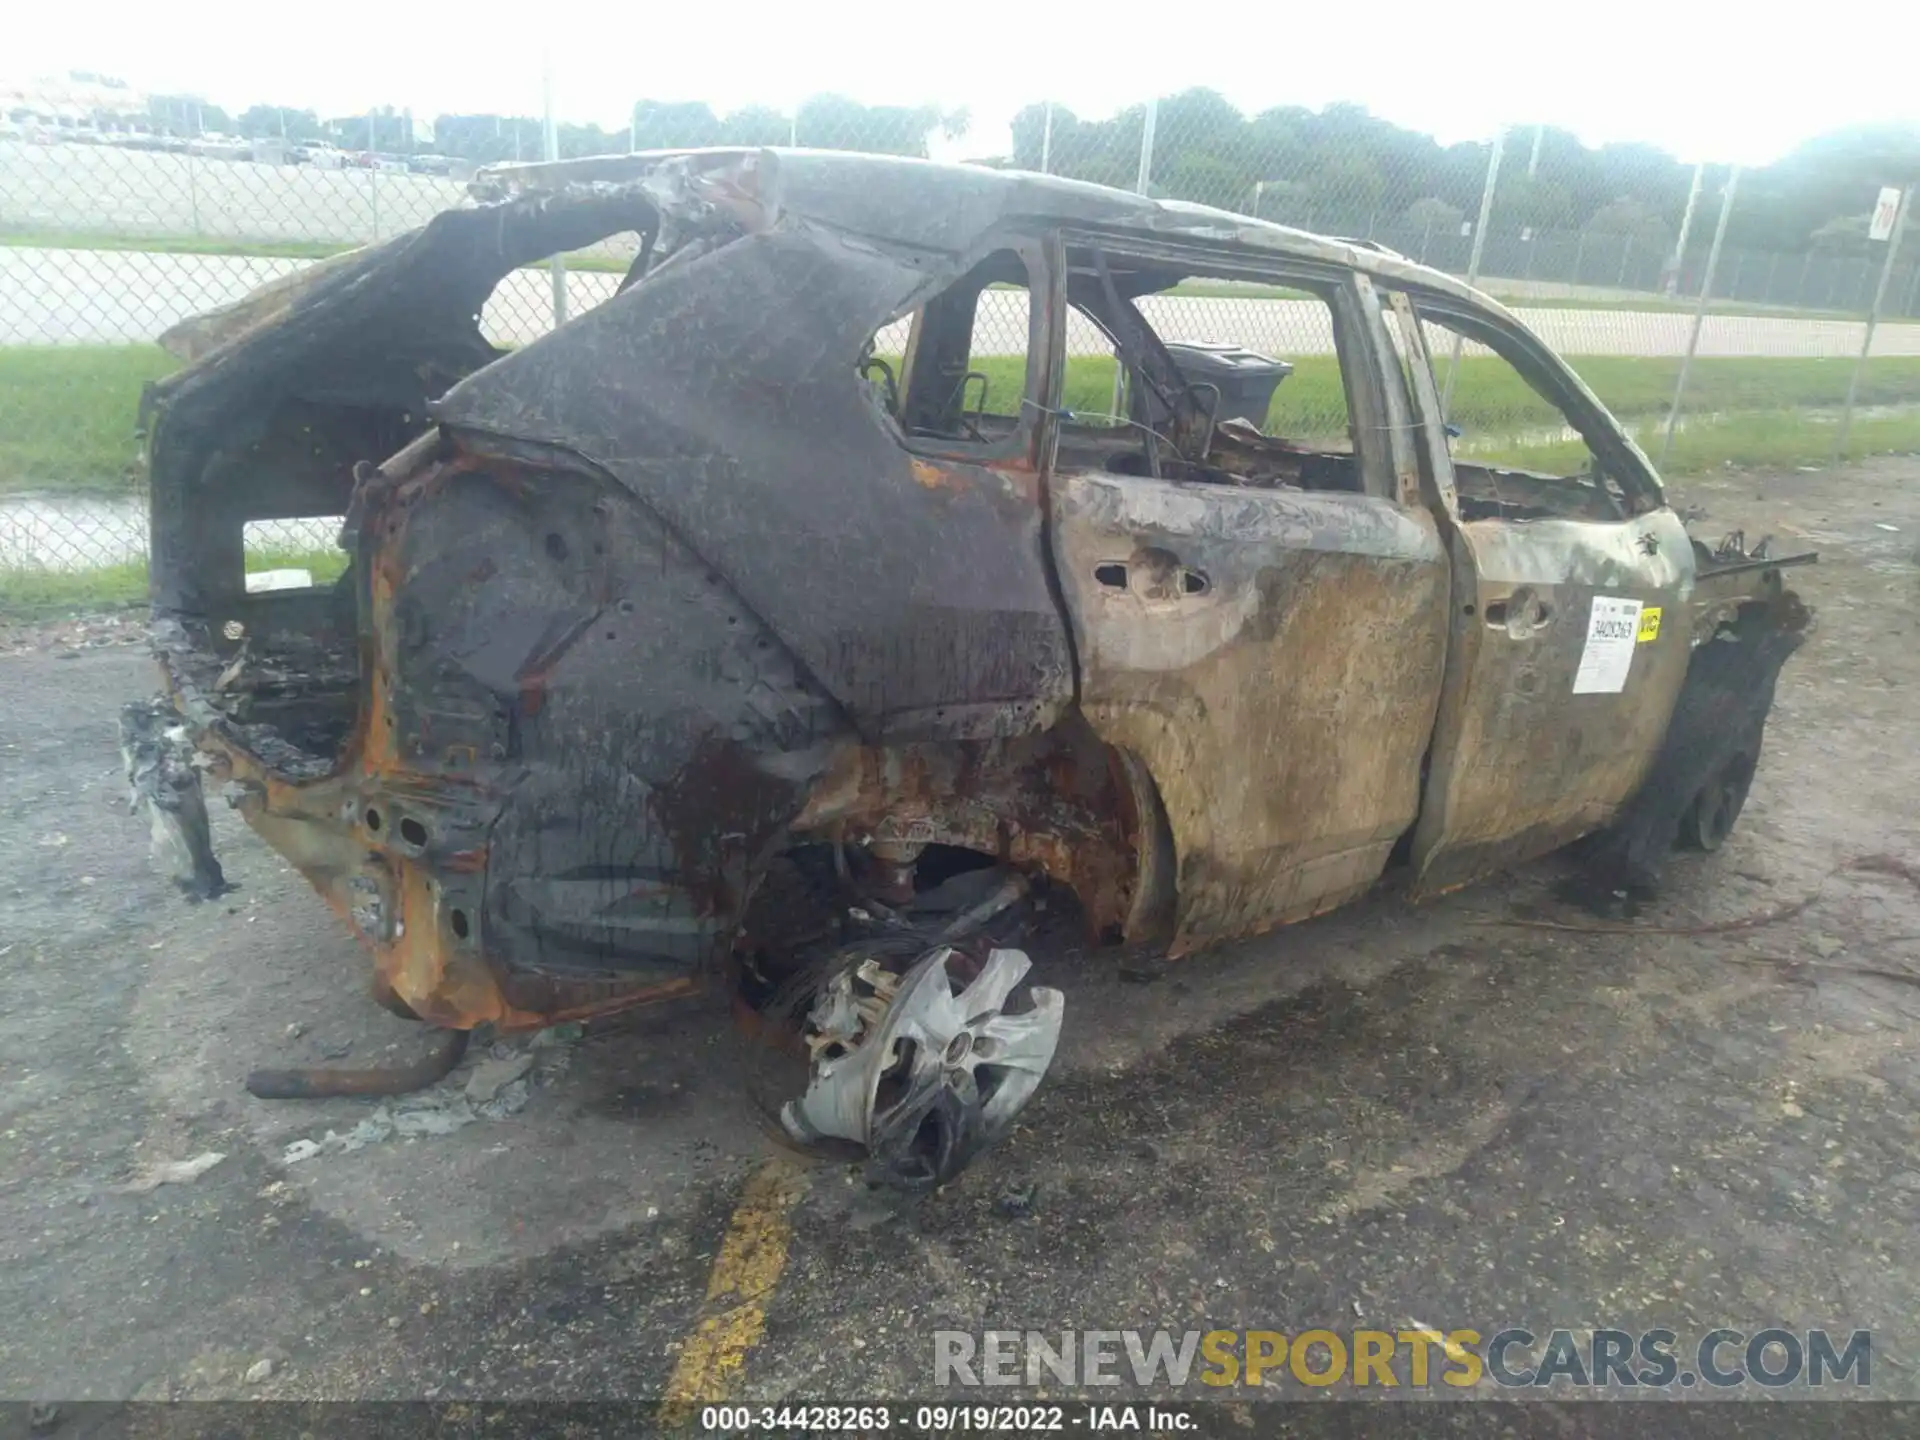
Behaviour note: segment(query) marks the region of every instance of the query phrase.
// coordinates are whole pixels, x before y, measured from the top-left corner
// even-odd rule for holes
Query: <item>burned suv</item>
[[[1426,896],[1583,838],[1608,884],[1648,885],[1676,839],[1714,846],[1740,811],[1778,672],[1807,619],[1765,548],[1691,541],[1646,459],[1574,374],[1493,301],[1378,247],[1038,175],[801,150],[731,150],[637,155],[482,172],[479,205],[309,269],[169,337],[193,362],[148,394],[155,633],[166,699],[127,720],[130,762],[193,886],[221,883],[196,812],[201,775],[307,877],[372,952],[378,996],[435,1027],[531,1027],[716,990],[784,1035],[806,1070],[778,1114],[797,1142],[851,1142],[909,1184],[940,1178],[1002,1130],[1048,1066],[1063,1010],[993,927],[1039,895],[1095,939],[1184,951],[1330,910],[1394,872]],[[1540,474],[1481,458],[1448,422],[1434,340],[1505,361],[1558,415],[1582,460],[1573,474]],[[516,349],[488,343],[480,319],[497,285],[537,260],[620,236],[634,259],[603,302]],[[1252,396],[1199,346],[1254,312],[1295,326],[1297,363],[1319,356],[1318,420],[1288,430],[1279,365]],[[245,578],[248,522],[338,514],[349,563],[337,585],[254,591]]]

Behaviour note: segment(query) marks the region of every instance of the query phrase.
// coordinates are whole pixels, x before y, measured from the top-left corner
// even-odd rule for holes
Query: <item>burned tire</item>
[[[1676,839],[1678,847],[1711,853],[1719,849],[1734,827],[1744,806],[1754,773],[1754,762],[1745,754],[1735,754],[1699,790],[1681,819]]]
[[[1713,851],[1724,842],[1742,810],[1763,745],[1765,727],[1781,666],[1804,640],[1805,611],[1789,615],[1786,622],[1755,605],[1711,641],[1696,647],[1663,744],[1641,789],[1624,805],[1611,826],[1588,838],[1581,847],[1582,889],[1608,902],[1619,891],[1643,900],[1656,894],[1669,855],[1674,848]]]

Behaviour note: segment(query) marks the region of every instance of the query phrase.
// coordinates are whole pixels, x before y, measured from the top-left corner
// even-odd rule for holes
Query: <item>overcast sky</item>
[[[786,109],[808,95],[831,90],[866,102],[968,106],[975,123],[951,158],[1005,152],[1008,119],[1023,103],[1048,97],[1094,119],[1148,95],[1208,84],[1245,109],[1350,101],[1448,142],[1488,137],[1502,124],[1558,123],[1590,143],[1645,140],[1692,159],[1765,163],[1810,135],[1851,123],[1920,119],[1913,55],[1920,28],[1910,0],[1815,5],[1771,21],[1753,7],[1671,0],[1612,0],[1601,6],[1474,0],[1376,4],[1244,3],[1043,6],[1030,0],[685,3],[435,4],[335,0],[295,6],[215,0],[170,4],[99,0],[76,6],[19,0],[0,27],[0,76],[19,79],[94,69],[151,92],[195,92],[230,109],[274,101],[337,115],[388,103],[426,117],[445,112],[539,113],[543,51],[550,49],[561,119],[623,125],[632,99],[705,100],[723,111],[756,102]]]

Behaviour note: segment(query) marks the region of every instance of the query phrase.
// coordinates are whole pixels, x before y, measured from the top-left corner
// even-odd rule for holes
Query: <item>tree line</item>
[[[1455,233],[1476,218],[1489,161],[1488,142],[1441,145],[1433,136],[1383,120],[1357,105],[1277,107],[1247,115],[1212,90],[1197,87],[1158,102],[1148,190],[1158,196],[1198,201],[1334,233]],[[1625,234],[1654,248],[1672,245],[1686,206],[1694,168],[1657,147],[1639,144],[1585,145],[1567,131],[1547,126],[1516,128],[1507,137],[1492,218],[1493,229]],[[1771,165],[1741,173],[1728,243],[1751,248],[1865,253],[1869,213],[1881,186],[1920,184],[1920,125],[1844,128],[1809,140]],[[868,105],[822,94],[789,111],[755,106],[722,113],[703,103],[639,101],[626,128],[564,123],[556,127],[562,157],[684,146],[788,144],[925,156],[936,136],[963,140],[970,120],[965,110]],[[417,142],[410,112],[386,106],[360,115],[324,118],[312,111],[257,104],[235,115],[199,101],[157,96],[152,103],[156,124],[176,131],[186,123],[210,131],[398,153],[427,149],[479,164],[541,157],[543,125],[534,117],[476,113],[433,116],[431,145]],[[1065,106],[1033,104],[1014,116],[1011,155],[981,157],[981,163],[1036,169],[1130,189],[1137,181],[1147,107],[1136,104],[1107,119],[1084,120]],[[1729,167],[1709,165],[1689,244],[1706,243]]]

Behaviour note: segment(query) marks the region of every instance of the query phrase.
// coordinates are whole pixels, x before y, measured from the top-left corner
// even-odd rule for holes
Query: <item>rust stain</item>
[[[916,482],[924,488],[933,491],[947,490],[958,491],[965,489],[965,479],[952,469],[914,456],[910,461],[911,471]]]
[[[1124,932],[1131,914],[1145,836],[1108,750],[1083,727],[1067,726],[1021,739],[886,747],[846,747],[814,787],[792,827],[796,833],[954,845],[992,855],[1008,865],[1039,871],[1074,891],[1096,936]]]

